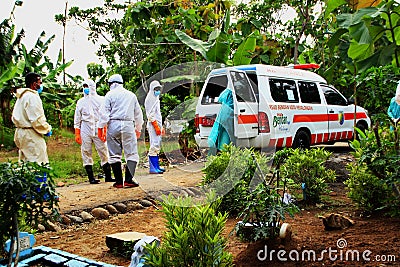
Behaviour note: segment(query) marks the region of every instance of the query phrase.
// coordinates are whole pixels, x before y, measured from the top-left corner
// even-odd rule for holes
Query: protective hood
[[[158,87],[162,87],[160,83],[155,80],[150,83],[149,90],[146,97],[144,105],[145,106],[146,114],[147,118],[151,121],[152,121],[156,120],[161,121],[161,114],[159,109],[160,103],[159,96],[155,96],[154,93],[154,89]]]
[[[87,80],[82,84],[84,84],[88,85],[89,89],[89,95],[97,95],[96,87],[96,83],[93,80],[89,79]]]
[[[400,105],[400,80],[397,86],[395,100],[398,105]]]
[[[16,90],[16,96],[17,98],[21,98],[21,97],[24,93],[29,92],[29,91],[33,93],[37,93],[36,91],[29,88],[20,88]]]

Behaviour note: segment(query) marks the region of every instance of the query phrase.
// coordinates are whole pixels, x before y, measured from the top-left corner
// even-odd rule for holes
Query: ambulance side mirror
[[[350,105],[354,104],[355,103],[354,98],[351,97],[347,99],[347,104]]]

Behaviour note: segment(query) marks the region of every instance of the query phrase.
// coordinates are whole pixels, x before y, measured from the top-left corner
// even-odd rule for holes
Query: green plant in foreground
[[[316,149],[303,150],[297,149],[290,149],[291,151],[288,157],[280,167],[280,172],[283,179],[292,179],[297,186],[302,186],[303,184],[306,199],[303,199],[306,203],[313,204],[321,202],[321,194],[327,193],[327,182],[334,182],[336,173],[332,170],[325,169],[324,163],[329,157],[331,153],[320,148]]]
[[[218,192],[222,192],[228,188],[233,188],[221,196],[222,201],[218,209],[223,212],[227,212],[231,215],[238,215],[245,207],[246,203],[246,199],[249,193],[250,184],[254,180],[260,181],[257,179],[261,176],[260,170],[265,174],[269,172],[269,158],[251,149],[236,147],[232,145],[225,145],[222,151],[215,156],[209,156],[207,159],[206,165],[203,171],[205,175],[202,181],[203,185],[211,185]],[[257,163],[260,168],[259,171],[257,167]]]
[[[236,231],[243,240],[255,241],[260,239],[273,238],[277,236],[280,228],[280,224],[286,220],[286,214],[294,218],[295,213],[299,211],[298,207],[292,203],[283,203],[281,195],[274,189],[264,183],[260,183],[255,190],[250,193],[249,194],[246,201],[246,207],[239,215],[242,220],[242,224],[236,225]],[[255,227],[246,228],[246,223],[249,223]]]
[[[400,201],[400,194],[399,190],[400,182],[400,168],[399,161],[400,159],[398,147],[398,136],[395,130],[393,131],[387,128],[379,128],[376,126],[373,131],[367,131],[364,133],[357,129],[360,139],[352,141],[350,145],[354,150],[353,154],[357,162],[347,165],[350,172],[350,177],[345,183],[349,188],[349,197],[363,210],[367,212],[372,212],[383,208],[393,216],[400,216],[400,211],[399,207]]]
[[[233,266],[232,261],[232,255],[225,250],[226,244],[226,240],[221,236],[226,222],[227,216],[220,213],[216,213],[216,209],[220,202],[205,203],[195,206],[192,198],[174,198],[171,195],[161,203],[163,212],[166,219],[166,226],[168,230],[162,240],[161,245],[157,247],[156,242],[151,245],[147,245],[145,249],[148,253],[145,257],[145,262],[146,266],[162,266],[199,267],[222,266]]]
[[[35,226],[44,220],[58,214],[56,209],[58,202],[58,197],[55,190],[55,186],[53,180],[53,171],[47,166],[29,162],[17,163],[8,162],[0,164],[0,240],[2,247],[6,239],[11,238],[11,248],[16,243],[17,251],[13,266],[17,265],[19,254],[19,225],[22,221],[28,225]],[[13,250],[11,249],[8,257],[9,261],[8,266],[12,265],[12,256]]]

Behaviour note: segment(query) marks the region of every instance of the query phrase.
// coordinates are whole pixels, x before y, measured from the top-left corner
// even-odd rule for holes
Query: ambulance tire
[[[365,126],[365,124],[361,122],[358,122],[356,126],[359,129],[365,134],[366,130],[367,130],[367,126]],[[355,136],[358,141],[360,141],[360,137],[358,133],[356,132],[355,131]],[[354,141],[354,138],[353,139]]]
[[[296,134],[292,147],[292,148],[297,149],[295,148],[306,149],[310,148],[310,138],[309,134],[305,131],[303,130],[299,130]]]

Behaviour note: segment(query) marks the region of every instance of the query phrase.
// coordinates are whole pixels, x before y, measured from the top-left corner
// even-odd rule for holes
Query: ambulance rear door
[[[252,138],[258,136],[258,104],[257,99],[251,84],[250,80],[245,72],[233,68],[229,70],[228,80],[229,78],[229,83],[233,89],[234,107],[234,132],[235,138],[239,139],[246,138]]]

